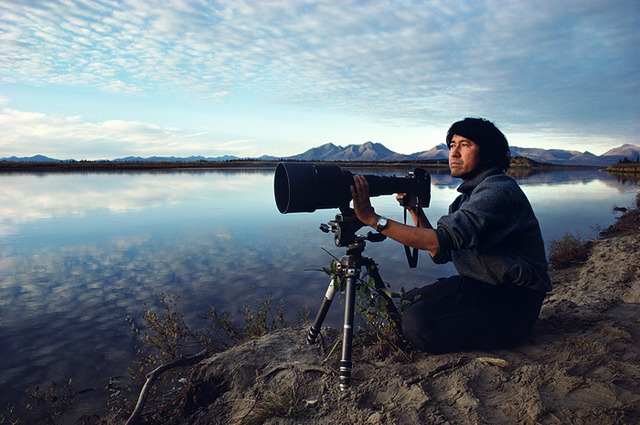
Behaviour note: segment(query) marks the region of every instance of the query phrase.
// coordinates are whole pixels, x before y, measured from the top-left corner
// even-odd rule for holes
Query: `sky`
[[[0,0],[0,157],[44,155],[59,159],[113,159],[128,156],[290,156],[330,142],[342,146],[373,141],[403,155],[425,151],[443,142],[449,125],[467,116],[484,117],[494,122],[506,135],[511,145],[522,147],[555,148],[600,154],[623,144],[640,144],[640,0],[542,0],[538,1],[404,0],[356,1],[322,0],[175,0],[103,0]]]

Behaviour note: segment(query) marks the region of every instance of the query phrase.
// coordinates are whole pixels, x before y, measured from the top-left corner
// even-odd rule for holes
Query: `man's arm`
[[[386,236],[408,246],[429,251],[430,254],[433,258],[439,251],[439,242],[435,231],[430,224],[422,210],[418,209],[411,209],[410,212],[416,223],[420,218],[421,227],[415,227],[406,225],[392,220],[388,220],[388,226],[381,232]],[[366,179],[362,176],[358,175],[354,175],[354,183],[351,187],[354,209],[356,215],[361,222],[375,229],[380,216],[376,214],[370,202],[369,191],[369,185]]]

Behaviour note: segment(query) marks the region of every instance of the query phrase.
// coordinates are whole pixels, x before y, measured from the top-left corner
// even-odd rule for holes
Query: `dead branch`
[[[425,379],[433,378],[445,371],[454,369],[462,366],[468,363],[469,359],[463,356],[454,361],[441,365],[437,367],[426,375],[421,375],[415,376],[411,378],[406,381],[407,385],[412,385],[417,383]]]
[[[329,368],[319,366],[311,365],[305,365],[298,363],[286,363],[278,365],[263,373],[256,378],[260,380],[265,379],[274,373],[281,370],[292,369],[298,370],[304,373],[312,371],[313,372],[319,372],[328,375],[334,375],[337,373]]]
[[[150,372],[146,376],[146,381],[142,388],[135,408],[125,425],[133,425],[138,419],[141,414],[150,390],[154,382],[160,375],[166,371],[174,368],[192,365],[200,361],[206,357],[208,353],[206,349],[198,353],[187,356],[182,356],[177,359],[162,365]]]

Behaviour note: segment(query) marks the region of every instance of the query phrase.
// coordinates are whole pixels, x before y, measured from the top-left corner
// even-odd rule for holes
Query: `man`
[[[441,264],[452,260],[459,274],[411,291],[405,297],[410,303],[402,313],[402,328],[405,338],[416,347],[431,354],[463,350],[512,347],[530,332],[538,316],[545,293],[551,289],[544,246],[538,222],[528,200],[514,179],[503,174],[509,166],[510,154],[506,138],[494,124],[484,119],[467,118],[453,124],[447,134],[451,175],[464,181],[457,189],[462,194],[450,205],[449,213],[438,220],[436,228],[432,227],[422,209],[410,209],[416,228],[377,215],[370,204],[368,183],[363,176],[354,176],[354,184],[351,189],[356,215],[366,225],[403,244],[428,251],[434,262]]]

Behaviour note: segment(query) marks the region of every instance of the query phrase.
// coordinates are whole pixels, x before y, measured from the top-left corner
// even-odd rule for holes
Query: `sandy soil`
[[[322,330],[323,343],[310,346],[305,343],[306,326],[284,329],[213,356],[194,367],[185,392],[169,411],[145,418],[154,423],[225,424],[251,423],[286,424],[583,424],[640,424],[640,213],[629,213],[593,244],[590,257],[584,264],[552,273],[554,289],[545,301],[540,318],[532,335],[516,349],[436,355],[415,353],[410,360],[399,353],[383,358],[372,348],[354,347],[353,385],[346,391],[339,391],[337,374],[340,352],[327,353],[340,334],[335,329]],[[261,423],[257,416],[276,395],[288,395],[300,399],[298,406],[304,412],[297,418],[276,417]]]

